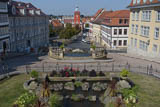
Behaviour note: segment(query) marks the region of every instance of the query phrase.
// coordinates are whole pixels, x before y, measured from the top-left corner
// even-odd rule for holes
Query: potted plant
[[[96,45],[92,44],[90,47],[91,51],[95,51],[96,47]]]
[[[124,79],[126,79],[128,77],[129,71],[125,69],[123,69],[120,74],[120,76]]]
[[[65,50],[64,46],[64,42],[59,48],[64,51],[65,51],[64,48]]]
[[[37,71],[36,70],[32,70],[30,73],[31,79],[32,80],[38,79],[38,75],[39,75]]]

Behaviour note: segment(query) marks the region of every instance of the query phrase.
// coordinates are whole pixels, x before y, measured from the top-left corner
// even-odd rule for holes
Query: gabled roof
[[[102,9],[99,9],[93,17],[94,20],[96,20],[103,12],[104,11],[106,10],[104,8],[100,8]]]
[[[33,5],[31,3],[27,3],[15,1],[13,1],[9,2],[9,6],[8,4],[9,10],[8,8],[9,12],[9,16],[23,16],[21,17],[30,16],[46,16],[46,14],[44,14],[41,10],[37,8]],[[20,11],[20,9],[24,9],[25,10],[25,14],[23,15]],[[15,13],[17,14],[13,14],[13,9],[11,8],[15,7]],[[35,14],[30,14],[30,12],[28,11],[33,10],[33,13]],[[40,13],[41,14],[37,14],[36,11],[39,11]]]
[[[128,10],[116,10],[118,11],[113,11],[107,14],[106,17],[107,18],[129,18],[130,15],[130,11]]]
[[[113,11],[107,14],[106,13],[105,19],[103,19],[102,23],[103,25],[112,26],[129,26],[129,22],[130,12],[129,10],[119,10],[117,11]],[[126,23],[121,23],[120,25],[119,20],[122,19],[123,21],[125,20],[129,21]]]
[[[63,26],[61,22],[58,20],[52,20],[52,22],[51,22],[54,27],[59,27]]]
[[[137,0],[132,0],[129,6],[127,7],[130,8],[142,7],[146,6],[147,7],[156,5],[159,6],[160,6],[160,1],[160,0],[151,0],[153,1],[149,0],[147,0],[143,1],[145,0],[140,0],[139,4]],[[146,2],[145,3],[145,1],[146,1]],[[159,4],[159,5],[158,5],[158,4]]]
[[[106,17],[108,13],[109,14],[113,12],[111,11],[104,11],[97,17],[99,18],[97,18],[92,22],[96,24],[101,24]]]

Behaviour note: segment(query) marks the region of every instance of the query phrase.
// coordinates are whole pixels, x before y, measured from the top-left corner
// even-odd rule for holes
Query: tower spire
[[[76,6],[75,11],[79,11],[78,2],[78,0],[76,0]]]

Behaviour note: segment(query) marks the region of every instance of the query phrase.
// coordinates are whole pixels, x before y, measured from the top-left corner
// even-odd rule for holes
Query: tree
[[[72,29],[72,24],[68,23],[66,25],[66,29]]]
[[[53,25],[51,24],[49,24],[49,33],[50,37],[56,36],[55,35],[55,33],[53,29]]]
[[[88,22],[86,25],[85,23],[85,27],[88,28],[89,26]]]
[[[80,28],[79,25],[77,25],[74,27],[71,26],[73,25],[68,23],[66,26],[66,28],[65,28],[62,30],[61,30],[59,35],[61,39],[68,39],[72,38],[72,37],[80,32]]]

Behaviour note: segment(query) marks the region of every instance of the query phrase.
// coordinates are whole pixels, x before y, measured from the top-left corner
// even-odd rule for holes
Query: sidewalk
[[[127,53],[119,53],[119,55],[120,55],[132,58],[144,60],[156,63],[160,64],[160,59],[156,58],[151,58],[140,55],[131,54]]]

